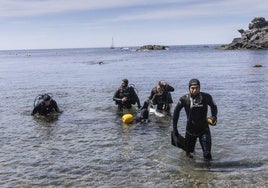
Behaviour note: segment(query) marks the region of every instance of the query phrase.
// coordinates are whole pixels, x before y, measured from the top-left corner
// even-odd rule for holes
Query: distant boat
[[[123,51],[129,51],[131,49],[127,47],[121,47],[123,48],[119,48]]]
[[[114,45],[114,39],[112,37],[112,41],[110,49],[114,49],[115,48]]]

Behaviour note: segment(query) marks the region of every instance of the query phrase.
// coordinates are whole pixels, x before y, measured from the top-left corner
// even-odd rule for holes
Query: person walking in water
[[[170,110],[173,102],[172,97],[170,92],[173,92],[174,90],[174,88],[167,83],[163,81],[159,81],[156,86],[151,91],[151,93],[149,97],[149,100],[153,102],[151,103],[154,105],[156,105],[157,111],[162,112],[164,111],[165,112],[168,114],[170,114]]]
[[[197,79],[191,79],[189,82],[189,94],[183,95],[179,100],[174,110],[173,119],[173,130],[176,136],[179,136],[177,125],[179,118],[181,109],[184,108],[186,112],[187,117],[187,121],[185,137],[185,149],[187,157],[193,158],[193,152],[194,152],[197,139],[198,138],[202,148],[204,160],[208,161],[212,160],[211,149],[211,134],[207,117],[208,107],[209,105],[211,111],[210,124],[215,126],[217,122],[217,106],[213,100],[212,96],[208,93],[200,92],[200,81]]]
[[[45,94],[41,96],[40,101],[34,101],[38,103],[36,104],[35,104],[34,108],[31,114],[32,115],[34,115],[38,113],[40,115],[47,115],[53,112],[56,112],[61,113],[61,112],[58,106],[56,101],[53,99],[52,98],[49,94]]]
[[[140,108],[141,108],[140,102],[139,98],[134,89],[132,86],[128,86],[128,79],[123,79],[121,85],[116,91],[114,94],[113,99],[113,100],[118,107],[118,111],[121,112],[123,111],[123,108],[130,109],[133,107],[131,106],[137,103],[139,109]]]

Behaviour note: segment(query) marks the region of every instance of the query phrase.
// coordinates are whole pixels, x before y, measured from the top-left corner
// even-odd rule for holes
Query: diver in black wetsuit
[[[180,98],[178,103],[174,110],[173,119],[173,130],[176,136],[180,135],[177,128],[177,124],[179,119],[181,109],[184,108],[186,112],[187,118],[187,123],[185,137],[185,149],[187,157],[193,158],[192,152],[194,152],[195,146],[198,137],[203,152],[203,156],[205,160],[212,160],[211,151],[211,136],[210,129],[207,120],[208,105],[209,107],[210,105],[212,124],[216,126],[217,118],[217,107],[213,100],[212,96],[208,93],[200,92],[200,83],[198,79],[192,79],[189,83],[189,89],[190,93],[185,95]]]
[[[123,79],[120,87],[118,88],[114,94],[113,99],[118,106],[118,110],[120,113],[123,109],[124,108],[130,109],[132,106],[133,105],[137,103],[139,109],[141,107],[139,98],[136,93],[133,87],[132,86],[128,86],[128,81],[127,79]]]
[[[59,113],[62,111],[60,111],[56,101],[52,99],[50,95],[48,94],[44,94],[40,99],[41,101],[37,104],[36,105],[33,110],[31,114],[31,115],[35,115],[37,113],[40,115],[47,115],[54,111]]]
[[[156,87],[154,87],[151,91],[151,93],[148,99],[152,101],[153,105],[157,105],[157,111],[161,112],[164,111],[168,113],[166,114],[170,114],[170,110],[173,102],[172,97],[170,92],[173,92],[174,90],[174,88],[165,82],[161,81],[159,81]]]
[[[137,123],[141,123],[144,124],[150,122],[149,117],[149,104],[146,100],[143,105],[139,110],[136,116],[135,120]]]

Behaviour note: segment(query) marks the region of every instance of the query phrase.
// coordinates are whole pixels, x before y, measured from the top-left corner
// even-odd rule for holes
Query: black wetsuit
[[[114,94],[113,99],[118,106],[118,109],[121,110],[124,108],[130,109],[136,102],[137,104],[139,109],[141,107],[139,98],[136,93],[133,87],[129,86],[131,87],[126,86],[128,87],[120,87]],[[127,99],[127,101],[123,102],[122,101],[122,100],[125,96]]]
[[[137,114],[135,118],[135,120],[138,124],[138,122],[143,123],[148,123],[149,121],[149,112],[148,108],[142,108]]]
[[[149,97],[150,101],[151,99],[153,103],[153,105],[157,105],[157,110],[163,110],[163,107],[166,111],[170,111],[168,103],[169,104],[173,103],[172,97],[170,92],[173,92],[174,90],[174,88],[168,84],[165,84],[163,88],[163,92],[162,94],[158,94],[157,89],[157,87],[153,88]]]
[[[174,110],[173,119],[173,126],[174,132],[178,132],[177,125],[179,118],[181,109],[184,108],[187,116],[187,122],[185,138],[185,147],[186,152],[194,152],[194,150],[197,138],[198,138],[203,151],[203,155],[205,159],[211,159],[211,137],[210,130],[209,126],[207,122],[207,118],[208,106],[210,106],[211,112],[212,117],[217,118],[217,107],[213,100],[211,95],[207,93],[200,92],[197,96],[191,97],[191,95],[187,94],[181,97],[177,105]]]
[[[59,112],[60,112],[60,111],[57,104],[55,100],[51,99],[50,104],[47,106],[46,107],[44,102],[39,103],[37,106],[35,106],[31,114],[32,115],[36,114],[37,113],[41,115],[47,115],[52,112],[54,111]]]

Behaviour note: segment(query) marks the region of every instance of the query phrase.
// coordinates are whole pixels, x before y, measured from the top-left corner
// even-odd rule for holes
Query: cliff
[[[268,49],[268,21],[264,20],[266,19],[262,17],[255,17],[251,22],[248,27],[249,28],[248,30],[240,29],[237,31],[241,34],[241,38],[234,38],[232,42],[229,44],[220,46],[219,48],[222,49],[232,50],[237,49]]]

